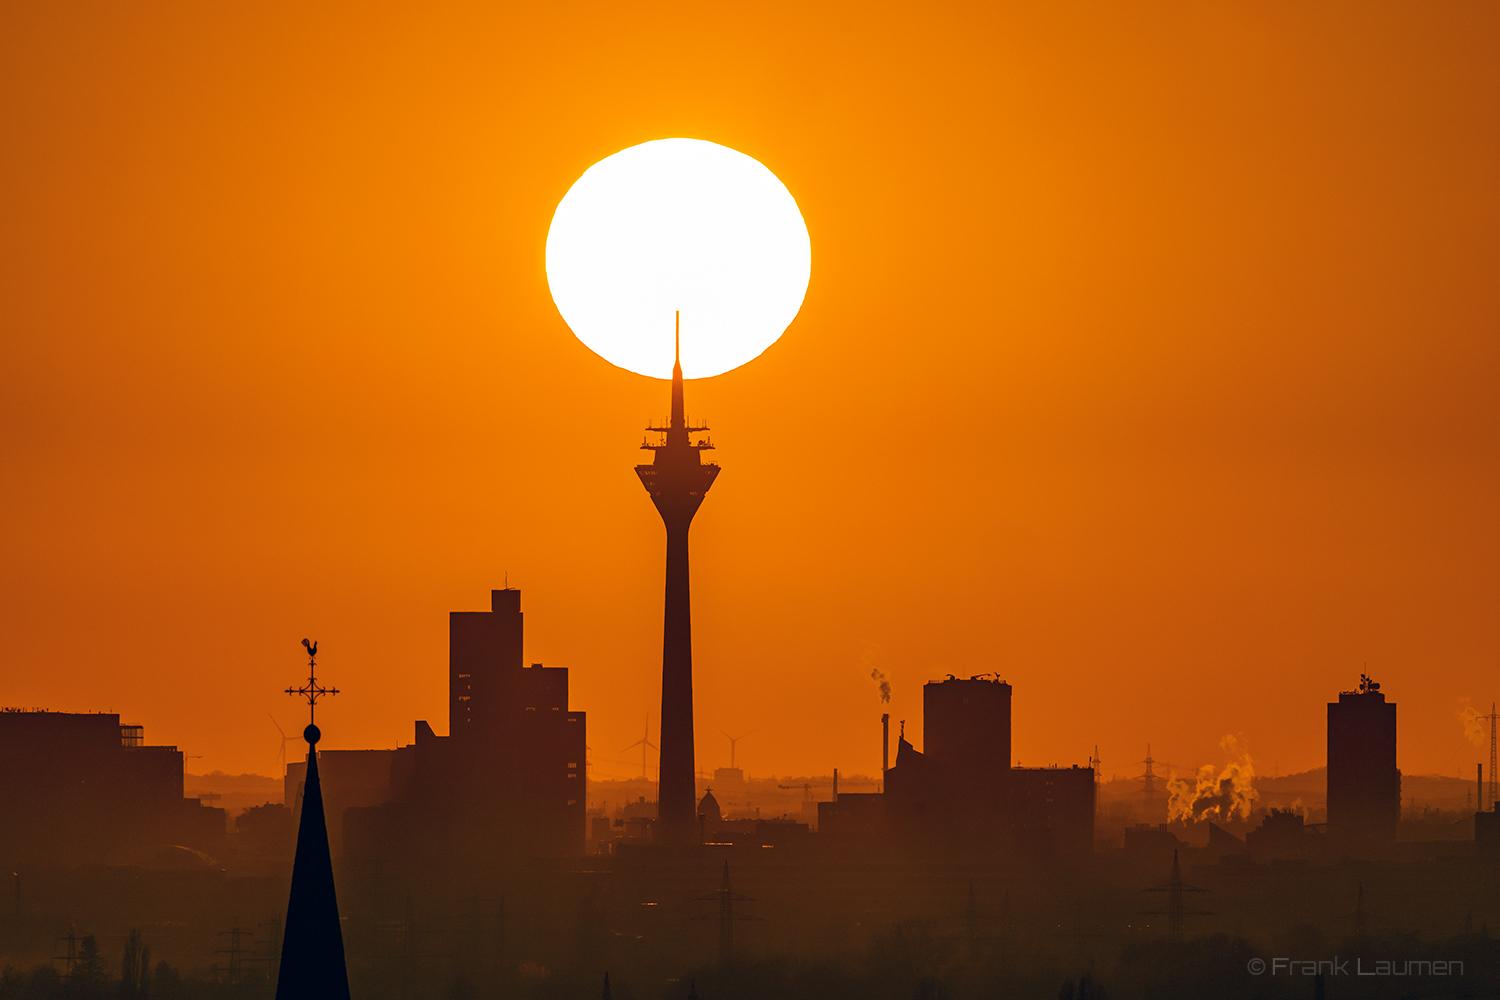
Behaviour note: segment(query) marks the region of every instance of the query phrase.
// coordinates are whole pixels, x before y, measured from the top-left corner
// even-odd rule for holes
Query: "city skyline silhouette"
[[[7,156],[0,159],[0,551],[0,1000],[292,1000],[296,997],[724,1000],[1487,995],[1500,991],[1500,711],[1500,573],[1500,240],[1500,7],[1474,0],[1437,5],[1185,3],[1148,9],[1015,4],[444,6],[194,7],[171,0],[153,8],[14,6],[0,11]]]

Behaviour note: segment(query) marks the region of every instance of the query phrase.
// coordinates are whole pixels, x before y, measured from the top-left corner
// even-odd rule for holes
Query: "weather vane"
[[[309,654],[309,677],[306,685],[300,688],[289,688],[284,692],[290,695],[300,695],[307,699],[310,711],[310,721],[304,732],[304,737],[310,745],[315,745],[320,739],[320,731],[314,723],[316,702],[319,696],[339,694],[338,688],[326,688],[319,685],[315,679],[316,658],[318,646],[317,642],[303,639],[302,644]]]

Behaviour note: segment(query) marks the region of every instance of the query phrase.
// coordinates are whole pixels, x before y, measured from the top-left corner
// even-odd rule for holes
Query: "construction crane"
[[[804,790],[804,801],[812,801],[811,788],[831,787],[826,784],[805,782],[801,784],[787,785],[778,785],[779,789],[791,790],[800,789]],[[872,780],[862,781],[845,781],[845,785],[854,785],[866,787],[878,787],[880,782]],[[833,796],[837,797],[840,781],[838,769],[834,769],[831,789]]]

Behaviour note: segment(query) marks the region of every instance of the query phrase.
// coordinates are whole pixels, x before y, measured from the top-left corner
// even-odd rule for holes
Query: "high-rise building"
[[[661,843],[686,844],[700,839],[696,817],[691,622],[688,541],[690,524],[720,469],[716,464],[702,462],[701,452],[714,447],[705,437],[693,442],[692,435],[708,431],[708,426],[689,426],[685,416],[683,381],[679,350],[673,369],[670,421],[665,427],[648,426],[648,432],[662,434],[661,443],[644,442],[641,448],[654,451],[653,463],[638,465],[636,471],[663,520],[667,537],[660,746],[659,811],[654,837]]]
[[[440,737],[426,721],[415,722],[415,743],[389,752],[389,802],[379,805],[360,800],[339,781],[349,769],[330,768],[324,775],[324,793],[330,803],[350,803],[344,815],[344,849],[352,856],[367,858],[424,850],[441,853],[468,850],[505,859],[582,855],[586,836],[586,713],[569,709],[568,669],[523,662],[523,623],[519,589],[492,590],[490,611],[450,613],[450,735]]]
[[[1387,701],[1378,684],[1362,673],[1358,690],[1340,692],[1338,701],[1327,705],[1327,806],[1330,833],[1394,842],[1400,817],[1401,775],[1397,767],[1397,706]]]

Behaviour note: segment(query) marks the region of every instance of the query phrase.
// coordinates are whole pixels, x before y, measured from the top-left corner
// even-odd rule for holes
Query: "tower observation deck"
[[[647,432],[661,435],[660,443],[644,442],[640,447],[654,452],[654,462],[636,466],[636,472],[664,521],[667,537],[660,744],[659,810],[656,828],[656,841],[668,844],[689,844],[699,840],[696,816],[692,660],[688,540],[690,523],[720,470],[717,464],[703,462],[701,453],[714,447],[707,438],[692,438],[708,431],[707,425],[691,426],[685,416],[683,380],[680,358],[680,315],[673,372],[670,420],[665,426],[648,426]]]

